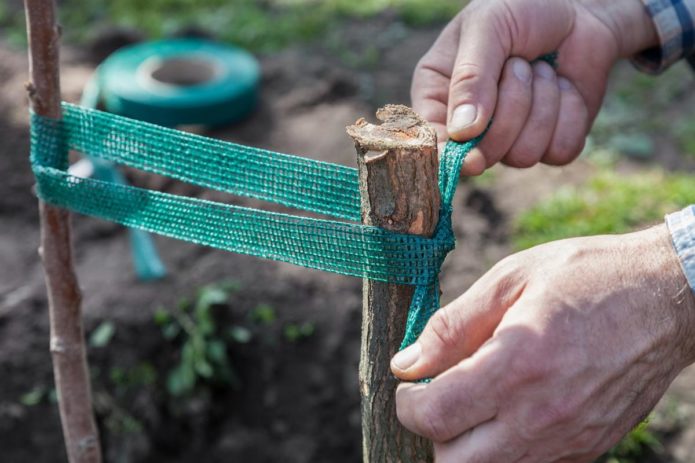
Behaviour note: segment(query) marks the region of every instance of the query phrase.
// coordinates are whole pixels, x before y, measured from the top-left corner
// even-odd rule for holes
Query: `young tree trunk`
[[[398,105],[389,105],[376,112],[381,125],[372,125],[361,119],[346,129],[355,142],[357,151],[363,223],[380,227],[396,232],[430,237],[433,233],[438,221],[440,198],[438,183],[438,159],[435,133],[429,125],[409,108]],[[409,432],[398,421],[395,408],[395,392],[398,382],[389,370],[390,359],[397,352],[403,337],[409,306],[415,287],[364,280],[363,288],[362,348],[359,372],[362,404],[363,456],[364,463],[421,463],[433,461],[431,443]]]
[[[61,420],[69,463],[101,463],[101,453],[98,435],[93,415],[90,384],[86,360],[81,311],[81,295],[73,265],[69,215],[67,211],[40,203],[41,243],[39,252],[43,261],[47,287],[50,322],[50,345]],[[31,80],[27,87],[33,111],[38,115],[61,119],[59,71],[59,29],[55,19],[55,0],[25,0],[29,46],[29,57]]]

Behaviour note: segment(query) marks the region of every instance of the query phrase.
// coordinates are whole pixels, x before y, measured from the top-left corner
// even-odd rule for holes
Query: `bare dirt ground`
[[[296,462],[356,462],[361,458],[357,377],[361,299],[361,281],[225,252],[159,237],[155,240],[171,275],[156,283],[137,282],[132,271],[125,229],[87,217],[74,216],[76,261],[84,297],[85,326],[89,333],[104,320],[114,321],[117,331],[108,346],[90,350],[98,418],[107,457],[110,462],[187,462],[191,461]],[[38,239],[37,209],[28,161],[28,123],[23,85],[27,78],[26,54],[0,43],[0,283],[0,460],[13,463],[65,461],[57,408],[48,397],[31,405],[21,398],[31,390],[52,388],[46,304],[42,274],[36,251]],[[401,25],[373,22],[345,25],[344,45],[358,57],[368,43],[377,44],[380,60],[367,66],[350,66],[321,45],[296,47],[262,59],[264,80],[262,102],[257,112],[242,124],[209,135],[253,145],[354,166],[354,150],[343,128],[362,116],[371,117],[378,106],[385,103],[408,103],[409,80],[414,65],[436,37],[437,29],[410,30]],[[563,185],[582,182],[593,168],[581,160],[569,168],[497,169],[494,181],[483,186],[465,181],[456,195],[454,216],[458,247],[447,260],[442,277],[445,303],[459,294],[495,262],[510,252],[509,225],[516,213]],[[205,284],[232,279],[240,285],[219,315],[219,323],[248,324],[249,313],[261,303],[272,306],[278,318],[270,324],[252,327],[253,337],[248,344],[230,344],[228,353],[241,385],[237,388],[210,387],[190,398],[175,399],[165,395],[162,380],[178,354],[177,347],[165,340],[152,318],[157,307],[172,307]],[[677,415],[685,427],[670,437],[665,458],[641,461],[695,462],[695,428],[687,425],[695,405],[695,373],[688,371],[679,377],[663,407],[678,399]],[[62,79],[65,99],[75,101],[95,64],[92,55],[67,48],[63,54]],[[153,382],[119,390],[108,373],[116,367],[130,371],[147,360],[159,374]],[[208,191],[132,173],[132,182],[177,193],[211,197]],[[308,321],[316,327],[313,335],[292,343],[283,336],[283,325]],[[123,425],[125,415],[140,423],[135,429]],[[257,202],[234,199],[236,203],[260,206]]]

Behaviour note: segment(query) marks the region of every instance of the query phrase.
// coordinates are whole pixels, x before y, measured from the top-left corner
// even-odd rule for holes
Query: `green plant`
[[[650,430],[648,420],[642,422],[629,433],[600,460],[604,463],[639,463],[646,454],[650,453],[661,453],[664,449],[657,435]]]
[[[227,354],[227,346],[224,336],[216,326],[213,309],[227,302],[231,293],[239,288],[236,282],[206,286],[200,289],[193,305],[183,300],[172,312],[160,308],[155,315],[155,321],[160,327],[165,338],[180,342],[181,347],[179,363],[168,373],[166,386],[169,393],[176,397],[192,393],[198,383],[217,383],[235,385],[237,381],[230,364]]]
[[[513,241],[516,249],[524,249],[544,242],[576,236],[627,232],[635,228],[662,219],[664,214],[695,203],[695,191],[692,187],[693,180],[691,176],[680,174],[668,174],[660,170],[654,170],[639,174],[623,175],[607,170],[599,173],[582,186],[560,189],[553,197],[537,204],[529,210],[522,213],[516,221],[513,232]]]
[[[297,342],[305,338],[309,337],[313,335],[315,331],[315,325],[311,322],[305,322],[300,324],[296,324],[292,323],[285,325],[284,330],[284,336],[287,341],[292,342]]]
[[[611,82],[610,90],[606,95],[601,111],[593,125],[591,135],[592,143],[601,149],[608,148],[623,154],[644,159],[649,158],[655,150],[654,135],[672,132],[679,127],[673,124],[673,109],[685,101],[684,96],[688,94],[690,83],[687,78],[689,71],[686,66],[676,65],[658,78],[641,73],[627,66],[618,66]]]
[[[148,362],[141,362],[132,368],[112,367],[109,371],[109,378],[116,388],[116,392],[121,395],[127,391],[151,385],[156,382],[158,375],[156,370],[152,364]]]
[[[47,390],[44,386],[38,385],[40,386],[35,386],[29,391],[24,394],[20,397],[20,403],[25,406],[29,407],[37,405],[43,401],[47,394]]]
[[[364,0],[357,2],[350,0],[268,0],[264,1],[232,0],[153,0],[146,2],[135,0],[116,0],[108,2],[93,0],[66,0],[61,2],[59,12],[66,38],[73,42],[82,42],[90,38],[95,32],[105,27],[116,26],[139,30],[150,38],[164,37],[190,27],[200,28],[225,41],[243,46],[257,52],[272,52],[290,44],[316,38],[330,30],[344,17],[364,18],[376,15],[388,10],[393,11],[408,24],[421,25],[446,20],[454,16],[464,4],[459,0]],[[0,27],[8,39],[17,44],[26,43],[23,16],[0,1]]]
[[[277,316],[274,309],[270,305],[266,304],[260,304],[251,311],[249,315],[251,320],[262,325],[267,325],[272,324],[276,320]]]
[[[99,348],[107,346],[110,342],[115,334],[116,328],[113,322],[109,321],[104,321],[93,330],[90,335],[89,340],[89,345],[95,348]]]

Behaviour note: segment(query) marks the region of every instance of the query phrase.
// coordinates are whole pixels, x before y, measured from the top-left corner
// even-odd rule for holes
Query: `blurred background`
[[[154,238],[169,275],[155,282],[139,282],[132,269],[127,232],[120,226],[77,215],[73,219],[77,268],[84,294],[84,313],[97,417],[107,462],[358,462],[361,456],[358,383],[361,281],[206,248],[161,237]],[[461,8],[460,0],[149,0],[65,0],[59,2],[64,41],[61,74],[64,100],[76,102],[95,67],[118,47],[148,39],[191,36],[209,38],[248,49],[260,60],[262,77],[259,106],[248,118],[229,127],[201,130],[204,135],[354,166],[354,148],[343,127],[389,103],[408,103],[411,71],[447,21]],[[497,166],[480,177],[463,180],[455,200],[454,225],[459,244],[445,263],[442,279],[445,303],[457,296],[500,258],[538,243],[571,236],[627,231],[660,221],[665,213],[695,202],[695,79],[685,64],[678,64],[658,78],[645,76],[623,62],[614,71],[607,99],[582,157],[570,167],[520,170]],[[28,118],[24,85],[28,78],[24,17],[20,0],[0,1],[0,410],[0,460],[7,463],[65,461],[48,348],[48,320],[42,272],[37,255],[38,231],[37,208],[28,160]],[[693,462],[695,453],[695,371],[685,370],[649,419],[602,459],[606,462]],[[138,186],[256,207],[269,207],[257,201],[235,198],[139,172],[127,171],[127,180]]]

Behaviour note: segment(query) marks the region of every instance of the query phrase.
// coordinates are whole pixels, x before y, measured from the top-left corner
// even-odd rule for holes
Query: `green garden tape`
[[[96,78],[95,91],[107,111],[124,116],[166,126],[196,124],[208,126],[220,126],[240,120],[249,114],[256,105],[260,75],[259,65],[255,58],[245,50],[200,39],[177,39],[141,43],[120,49],[107,58],[99,67]]]
[[[465,142],[449,141],[440,156],[439,183],[441,202],[437,227],[431,238],[393,233],[377,227],[343,221],[360,219],[357,169],[207,138],[137,120],[63,103],[63,118],[58,120],[32,114],[31,133],[31,162],[37,181],[37,194],[44,202],[146,231],[230,251],[287,262],[311,268],[392,283],[416,286],[409,310],[402,347],[406,347],[418,338],[432,314],[439,308],[439,274],[443,260],[455,244],[452,226],[452,203],[463,160],[486,134]],[[342,220],[317,219],[237,206],[143,189],[111,181],[77,177],[69,172],[67,151],[71,149],[101,161],[123,165],[221,191],[269,201],[331,216]],[[555,55],[545,60],[555,64]],[[132,62],[147,62],[141,57]]]
[[[95,109],[101,104],[110,112],[165,126],[192,124],[211,126],[224,125],[242,119],[255,108],[260,73],[258,63],[247,51],[199,39],[181,39],[143,43],[120,49],[109,57],[98,69],[83,91],[81,106]],[[129,232],[135,270],[140,280],[155,280],[166,276],[166,270],[148,233],[131,227]],[[92,162],[97,179],[125,185],[125,179],[111,163],[93,158]]]

